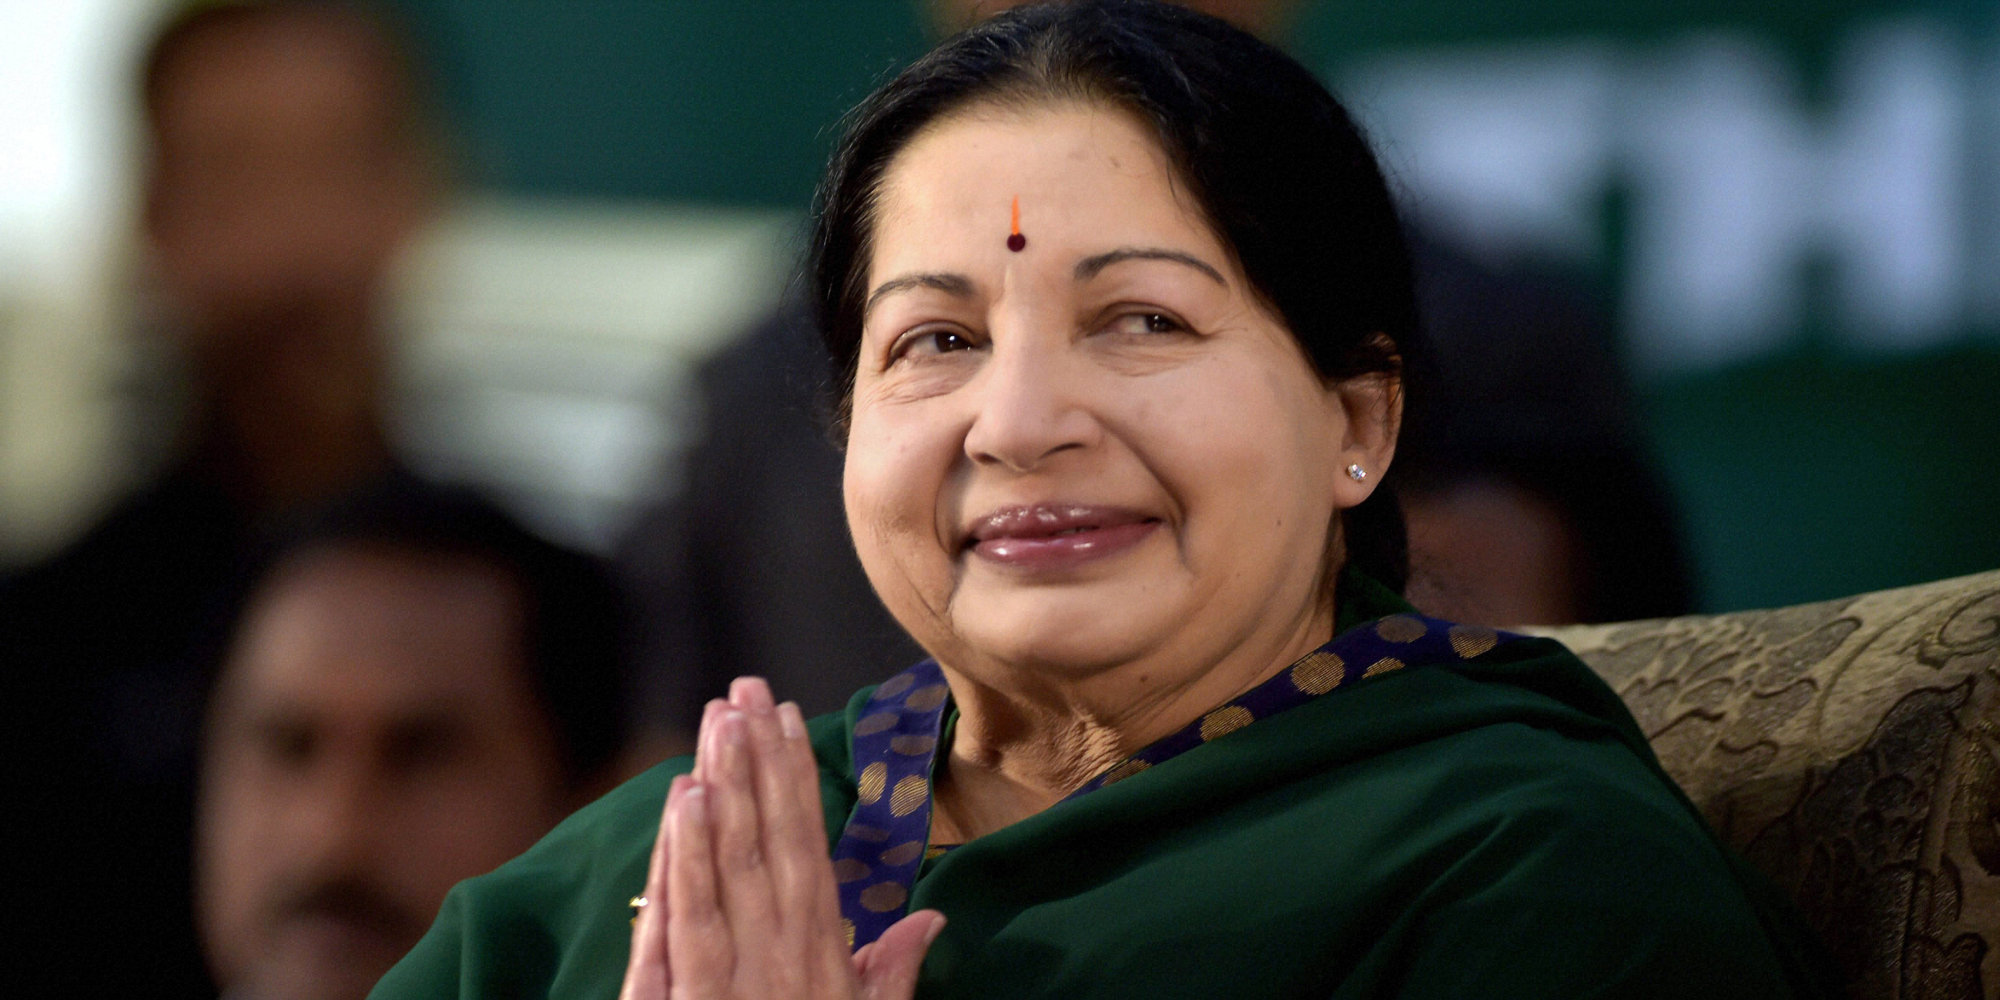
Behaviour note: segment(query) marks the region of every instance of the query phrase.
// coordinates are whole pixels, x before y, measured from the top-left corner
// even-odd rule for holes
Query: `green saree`
[[[1834,996],[1812,946],[1783,904],[1719,845],[1662,772],[1616,696],[1565,649],[1547,640],[1515,639],[1470,655],[1395,665],[1228,732],[921,864],[908,906],[943,910],[950,922],[925,961],[919,997],[1680,997],[1706,999]],[[376,1000],[423,997],[616,997],[629,948],[629,900],[641,887],[667,784],[691,764],[685,757],[657,766],[569,819],[521,858],[453,890],[428,936],[376,987]],[[812,721],[827,827],[836,838],[857,806],[853,729],[869,702],[864,690],[843,714]],[[1387,590],[1349,576],[1343,586],[1342,631],[1409,608]]]

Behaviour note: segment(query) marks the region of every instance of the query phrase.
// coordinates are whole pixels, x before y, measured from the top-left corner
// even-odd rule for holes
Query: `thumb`
[[[920,967],[928,949],[947,923],[944,914],[935,910],[924,910],[909,915],[887,929],[882,936],[856,956],[862,1000],[908,1000],[913,996]]]

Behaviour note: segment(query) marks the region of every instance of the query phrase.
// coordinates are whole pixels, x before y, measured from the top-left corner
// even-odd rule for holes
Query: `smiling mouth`
[[[1125,508],[1065,502],[999,508],[970,524],[960,549],[992,562],[1021,569],[1058,569],[1121,552],[1142,539],[1162,523],[1160,519]]]

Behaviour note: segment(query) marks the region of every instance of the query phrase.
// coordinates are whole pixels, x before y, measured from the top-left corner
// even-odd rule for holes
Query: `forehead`
[[[1128,111],[1102,103],[1081,100],[1016,104],[981,103],[939,119],[918,132],[885,169],[877,205],[875,232],[875,268],[893,266],[896,255],[989,235],[997,217],[1000,240],[1006,237],[1011,203],[1019,198],[1022,228],[1034,246],[1036,233],[1112,245],[1148,238],[1215,245],[1218,241],[1150,128]]]
[[[394,56],[366,24],[330,12],[300,12],[211,25],[185,38],[161,63],[154,96],[157,128],[163,139],[204,136],[255,127],[269,131],[295,124],[312,125],[324,130],[342,125],[388,127],[401,96]]]
[[[476,712],[526,688],[520,597],[514,584],[499,570],[465,558],[354,548],[303,552],[278,570],[260,591],[247,612],[229,659],[225,704],[278,704],[348,713],[388,712],[419,705],[449,704]]]

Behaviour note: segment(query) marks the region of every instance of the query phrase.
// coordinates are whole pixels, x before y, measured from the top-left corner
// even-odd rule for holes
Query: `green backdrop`
[[[1642,404],[1695,545],[1705,606],[1716,610],[1799,602],[2000,566],[2000,300],[1985,273],[1986,251],[2000,246],[2000,158],[1988,159],[2000,114],[2000,45],[1993,44],[1996,4],[1797,0],[1608,4],[1570,0],[1494,4],[1472,0],[1358,0],[1304,5],[1286,44],[1343,85],[1357,67],[1414,56],[1420,68],[1488,67],[1491,54],[1605,53],[1622,75],[1671,100],[1714,83],[1700,74],[1658,75],[1678,52],[1749,54],[1733,65],[1776,67],[1793,86],[1774,120],[1824,132],[1826,122],[1870,122],[1850,85],[1877,29],[1918,39],[1911,72],[1882,78],[1946,88],[1954,164],[1954,236],[1949,321],[1887,345],[1841,309],[1840,286],[1807,240],[1797,307],[1754,329],[1757,347],[1692,364],[1677,360],[1670,299],[1663,351],[1620,327],[1636,358]],[[839,113],[926,44],[921,9],[910,0],[642,0],[549,3],[514,0],[401,0],[432,62],[472,181],[519,193],[805,207]],[[1586,250],[1554,254],[1623,318],[1643,296],[1633,205],[1648,205],[1644,160],[1607,174]],[[1815,209],[1867,254],[1869,231]],[[1871,174],[1848,172],[1850,191],[1868,199]],[[1850,147],[1896,150],[1905,133],[1889,128],[1885,142]]]

